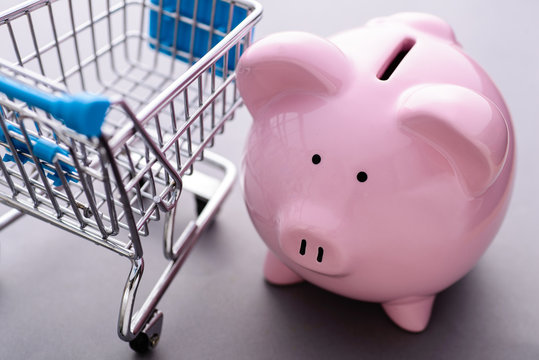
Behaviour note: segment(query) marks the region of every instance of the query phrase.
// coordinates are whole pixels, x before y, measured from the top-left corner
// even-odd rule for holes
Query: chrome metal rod
[[[25,214],[16,209],[12,209],[0,217],[0,230],[2,230],[20,218]]]
[[[173,258],[163,272],[139,310],[133,314],[134,303],[138,286],[142,275],[141,262],[132,261],[132,269],[124,290],[120,311],[118,327],[118,333],[121,340],[132,341],[143,328],[170,284],[181,267],[201,234],[214,216],[231,189],[236,175],[236,170],[234,164],[222,157],[206,151],[206,160],[225,171],[225,175],[216,191],[196,220],[194,229],[187,226],[188,236],[181,235],[174,245]],[[169,230],[168,235],[172,237],[173,233]]]

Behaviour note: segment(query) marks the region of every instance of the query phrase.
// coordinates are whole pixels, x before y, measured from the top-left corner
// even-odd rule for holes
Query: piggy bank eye
[[[312,156],[312,160],[313,164],[317,165],[318,164],[321,162],[321,156],[319,154],[315,154]]]
[[[368,177],[367,173],[362,171],[360,172],[358,172],[356,177],[358,181],[362,183],[366,181],[367,181]]]

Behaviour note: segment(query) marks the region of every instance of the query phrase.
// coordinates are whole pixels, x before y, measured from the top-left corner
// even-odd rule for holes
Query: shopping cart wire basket
[[[164,315],[155,308],[203,230],[213,217],[232,185],[236,171],[231,162],[208,150],[242,103],[236,88],[234,69],[241,54],[251,43],[254,26],[260,19],[262,10],[259,4],[250,0],[35,0],[25,2],[0,14],[0,39],[4,45],[0,68],[0,202],[13,208],[0,219],[0,230],[25,214],[29,214],[124,256],[131,261],[131,267],[121,300],[118,328],[118,335],[139,352],[157,345]],[[134,302],[144,267],[143,238],[149,235],[151,221],[163,223],[163,248],[168,265],[139,309],[134,310]],[[196,196],[199,207],[198,216],[188,223],[178,237],[174,236],[174,222],[181,192],[187,189]],[[214,169],[208,173],[200,170],[198,164]],[[216,169],[223,175],[214,176]]]

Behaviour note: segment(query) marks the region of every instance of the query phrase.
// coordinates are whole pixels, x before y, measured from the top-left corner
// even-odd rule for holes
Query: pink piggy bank
[[[463,52],[450,27],[439,18],[427,14],[404,13],[373,20],[360,28],[339,34],[327,40],[310,34],[293,32],[273,35],[254,43],[241,58],[237,72],[238,87],[248,109],[254,118],[244,157],[244,195],[248,211],[256,229],[269,248],[264,267],[265,278],[273,284],[290,284],[305,280],[338,294],[363,301],[380,302],[388,316],[399,326],[413,333],[426,329],[436,294],[463,277],[475,264],[491,242],[502,222],[510,197],[514,165],[515,144],[509,112],[499,92],[487,74]]]

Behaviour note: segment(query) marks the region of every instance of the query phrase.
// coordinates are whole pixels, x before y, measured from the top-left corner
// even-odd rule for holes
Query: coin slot
[[[415,44],[415,40],[409,38],[405,38],[400,44],[392,54],[392,55],[386,62],[382,68],[384,70],[379,72],[378,79],[384,81],[388,80],[411,50]]]

